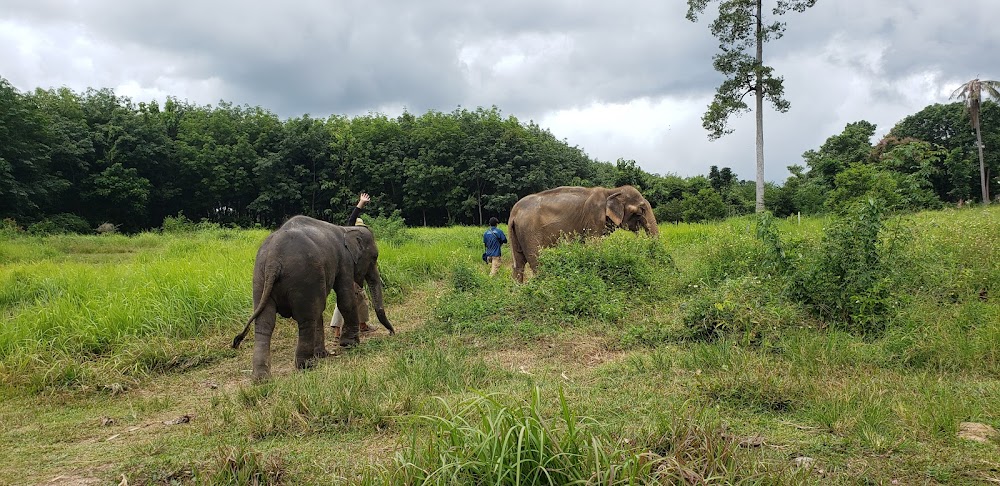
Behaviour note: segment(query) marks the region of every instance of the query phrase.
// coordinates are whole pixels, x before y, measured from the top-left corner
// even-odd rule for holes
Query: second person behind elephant
[[[364,290],[361,285],[355,284],[354,289],[355,294],[356,310],[359,320],[359,332],[366,333],[375,331],[367,323],[369,318],[368,301]],[[364,192],[360,194],[358,202],[349,215],[347,220],[344,226],[366,226],[359,215],[364,211],[364,207],[370,202],[370,195]],[[334,338],[339,339],[344,321],[343,315],[338,307],[336,307],[330,325],[333,328]]]

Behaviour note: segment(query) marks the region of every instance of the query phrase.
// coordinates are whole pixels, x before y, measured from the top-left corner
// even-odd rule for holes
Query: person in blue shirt
[[[501,245],[507,243],[507,239],[503,231],[496,227],[499,221],[496,217],[491,217],[489,221],[490,227],[484,234],[483,238],[484,244],[486,250],[483,255],[484,260],[491,264],[490,276],[493,276],[499,270],[501,263]]]

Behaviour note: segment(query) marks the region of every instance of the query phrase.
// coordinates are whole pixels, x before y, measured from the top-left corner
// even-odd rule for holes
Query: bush
[[[541,255],[542,267],[537,275],[521,286],[506,278],[488,278],[485,265],[457,264],[452,267],[451,283],[454,290],[440,299],[435,310],[436,319],[450,332],[473,329],[479,332],[497,334],[516,332],[519,336],[536,335],[581,318],[591,318],[614,322],[625,318],[638,307],[658,302],[665,293],[676,287],[676,272],[671,258],[660,240],[638,236],[628,232],[616,232],[608,237],[579,243],[564,242],[556,247],[543,250]]]
[[[900,307],[900,294],[896,292],[899,269],[908,268],[902,259],[900,250],[908,235],[898,225],[893,232],[885,225],[886,208],[878,199],[870,199],[850,207],[846,215],[835,221],[826,231],[817,251],[808,253],[793,264],[790,277],[789,294],[794,300],[806,304],[815,314],[832,322],[834,326],[848,331],[864,333],[881,332]]]
[[[29,225],[28,232],[33,235],[44,235],[74,233],[86,234],[90,232],[90,226],[88,222],[82,218],[74,214],[68,213],[62,213],[53,215],[46,219]]]
[[[16,236],[22,234],[24,230],[17,223],[14,219],[6,218],[0,221],[0,237],[8,238]]]
[[[217,452],[215,458],[215,470],[208,472],[206,479],[208,483],[215,484],[271,485],[276,484],[281,484],[285,471],[284,460],[280,452],[272,452],[266,453],[249,448],[242,444],[238,446],[223,446]]]
[[[846,214],[850,212],[851,208],[868,200],[880,201],[882,205],[888,208],[897,208],[902,206],[903,200],[899,190],[897,181],[892,173],[864,164],[855,164],[836,175],[835,187],[828,195],[825,204],[828,208],[840,214]]]
[[[539,259],[541,267],[539,278],[543,280],[563,279],[572,278],[580,274],[592,275],[601,281],[610,289],[642,289],[650,287],[661,279],[665,271],[675,271],[674,263],[661,240],[636,235],[626,231],[619,231],[601,239],[589,239],[582,243],[565,240],[555,247],[542,250]]]
[[[578,416],[560,392],[560,409],[553,419],[543,415],[540,392],[537,387],[530,401],[508,404],[509,400],[494,396],[480,396],[462,403],[457,409],[452,409],[442,402],[445,409],[443,416],[422,416],[418,419],[433,431],[414,439],[411,445],[397,454],[394,467],[379,468],[373,481],[388,484],[586,484],[640,483],[652,476],[662,460],[653,454],[641,455],[641,451],[624,445],[601,424],[591,419]]]
[[[476,270],[463,263],[458,263],[452,269],[451,276],[452,286],[456,292],[469,292],[477,289],[481,287],[486,277],[483,273]]]
[[[541,266],[538,276],[520,288],[520,296],[528,308],[539,309],[569,318],[587,316],[613,321],[621,319],[638,304],[654,302],[675,286],[676,268],[661,240],[642,237],[623,230],[601,239],[591,239],[582,243],[565,241],[555,247],[542,250],[539,260]]]
[[[370,227],[378,243],[387,243],[395,246],[399,246],[411,240],[412,238],[398,209],[388,216],[379,216],[366,220],[365,224]]]
[[[726,335],[735,335],[736,339],[745,344],[758,344],[781,329],[802,321],[802,317],[796,307],[781,298],[780,292],[775,292],[756,276],[746,276],[727,280],[711,288],[704,288],[681,305],[684,328],[684,338],[698,340],[713,340]]]
[[[183,215],[183,212],[178,212],[177,216],[168,216],[164,218],[161,229],[165,233],[191,233],[201,231],[215,231],[221,229],[221,225],[204,218],[199,222],[196,223]]]

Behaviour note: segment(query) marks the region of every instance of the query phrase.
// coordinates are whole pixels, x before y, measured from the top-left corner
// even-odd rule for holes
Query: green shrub
[[[27,232],[33,235],[47,235],[72,233],[85,234],[91,231],[90,223],[75,214],[65,213],[56,214],[36,223],[29,225]]]
[[[564,242],[553,248],[543,250],[541,257],[542,267],[536,276],[523,285],[515,285],[510,279],[486,276],[486,265],[463,263],[452,265],[451,281],[454,292],[445,295],[437,304],[435,315],[451,332],[470,329],[492,333],[515,332],[528,335],[534,335],[557,327],[547,324],[561,324],[581,318],[595,318],[604,321],[619,321],[639,307],[651,305],[676,287],[676,269],[661,241],[640,236],[627,232],[616,232],[608,237],[584,242]]]
[[[664,276],[676,272],[672,259],[661,240],[643,237],[624,231],[619,231],[601,239],[591,239],[581,243],[565,240],[555,247],[542,250],[539,259],[541,267],[538,278],[543,281],[550,281],[569,278],[583,274],[599,279],[608,288],[614,290],[645,290],[661,282]]]
[[[696,259],[687,279],[689,284],[693,282],[702,285],[710,285],[728,279],[751,275],[765,275],[770,270],[765,266],[761,266],[761,262],[769,262],[768,249],[755,238],[752,219],[747,217],[729,220],[712,229],[714,230],[695,246],[694,251],[702,252]]]
[[[399,246],[411,241],[412,237],[408,228],[407,228],[399,210],[398,209],[388,216],[377,216],[369,219],[365,219],[365,224],[370,227],[378,243],[385,243],[390,245]]]
[[[781,294],[755,275],[724,280],[721,284],[708,288],[700,287],[698,292],[681,304],[682,318],[684,329],[682,337],[697,340],[713,340],[726,335],[733,335],[735,339],[745,344],[756,344],[774,334],[780,329],[791,326],[801,321],[803,317],[797,307],[781,298]]]
[[[177,216],[168,216],[164,218],[161,228],[162,232],[174,234],[183,233],[191,233],[201,231],[217,231],[223,229],[219,223],[212,222],[204,218],[199,222],[195,222],[183,215],[183,212],[178,212]]]
[[[635,308],[652,303],[676,287],[677,273],[671,257],[660,240],[648,238],[620,230],[603,239],[592,239],[582,242],[563,241],[555,247],[542,250],[539,260],[541,267],[538,275],[519,288],[518,298],[524,307],[541,311],[543,320],[591,317],[613,321],[620,320]]]
[[[483,273],[472,268],[467,264],[463,263],[459,263],[452,266],[451,278],[452,286],[456,292],[469,292],[481,287],[486,277]]]
[[[209,484],[226,485],[272,485],[281,484],[285,471],[284,461],[280,452],[265,453],[250,448],[242,444],[237,446],[224,446],[217,451],[215,457],[214,471],[209,471],[204,481]]]
[[[499,485],[594,484],[638,483],[650,476],[660,461],[653,455],[641,456],[639,451],[624,447],[595,420],[578,416],[560,392],[559,413],[551,419],[543,414],[540,391],[537,387],[530,401],[511,403],[504,397],[483,395],[464,402],[454,409],[442,400],[444,412],[441,416],[421,416],[418,420],[431,429],[432,433],[415,436],[410,446],[398,453],[393,467],[382,469],[378,475],[385,484],[495,484]]]
[[[0,237],[4,238],[8,238],[12,237],[17,236],[23,233],[23,228],[20,227],[14,219],[9,218],[5,218],[2,220],[0,220]]]
[[[852,206],[846,215],[836,220],[826,231],[817,251],[807,253],[794,263],[789,288],[790,296],[835,326],[852,332],[869,333],[880,333],[901,306],[901,294],[895,291],[899,273],[908,267],[902,260],[900,247],[906,243],[907,235],[900,225],[890,228],[886,225],[886,207],[874,198],[861,203]]]

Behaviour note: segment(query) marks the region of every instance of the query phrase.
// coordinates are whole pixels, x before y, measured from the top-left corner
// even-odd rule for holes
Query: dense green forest
[[[65,231],[88,232],[105,222],[128,232],[160,227],[165,217],[178,215],[222,224],[275,226],[291,215],[303,214],[338,222],[362,190],[373,194],[372,212],[381,216],[397,215],[410,225],[480,224],[491,216],[505,217],[512,204],[523,195],[560,185],[637,185],[653,204],[659,220],[695,222],[754,212],[754,183],[740,179],[730,168],[712,166],[703,177],[649,174],[631,160],[600,162],[534,123],[503,116],[497,107],[401,115],[393,119],[381,114],[320,119],[306,115],[283,120],[265,108],[233,105],[199,106],[172,98],[163,103],[135,102],[108,89],[90,89],[82,94],[63,88],[22,93],[0,77],[0,217],[6,225],[40,233]],[[837,211],[859,198],[877,195],[894,209],[914,210],[977,200],[979,192],[975,137],[962,104],[933,105],[900,121],[878,144],[870,144],[877,127],[864,120],[850,124],[819,147],[803,154],[803,165],[790,165],[790,176],[782,185],[769,185],[765,194],[767,208],[779,216]],[[993,176],[1000,168],[1000,121],[1000,107],[987,101],[981,114],[988,172]],[[990,194],[997,194],[998,183],[992,178]]]

